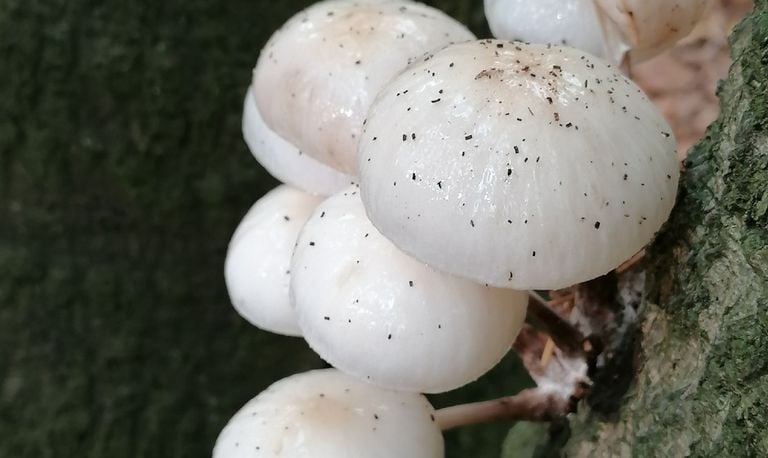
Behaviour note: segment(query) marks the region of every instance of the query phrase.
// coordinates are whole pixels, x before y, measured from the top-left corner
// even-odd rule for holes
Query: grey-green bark
[[[768,1],[758,0],[753,14],[736,27],[731,40],[734,63],[719,92],[723,112],[704,138],[688,155],[678,203],[671,220],[650,251],[646,295],[640,314],[635,352],[635,375],[630,389],[616,414],[604,417],[585,407],[571,423],[571,437],[562,452],[565,456],[599,457],[606,456],[708,456],[768,456]]]

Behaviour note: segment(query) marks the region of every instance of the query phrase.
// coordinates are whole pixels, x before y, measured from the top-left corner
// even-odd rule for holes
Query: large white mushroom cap
[[[593,0],[484,0],[485,14],[493,36],[510,40],[515,39],[537,43],[565,45],[581,49],[595,55],[604,55],[605,49],[600,22]]]
[[[674,45],[677,41],[689,34],[701,17],[709,0],[485,0],[485,12],[492,33],[500,39],[513,39],[545,44],[568,45],[617,62],[622,62],[626,56],[630,63],[637,63],[655,56]]]
[[[674,203],[679,175],[672,130],[636,84],[599,59],[572,48],[485,40],[450,46],[426,62],[413,65],[384,89],[371,109],[360,147],[361,186],[364,204],[374,225],[401,249],[440,270],[501,287],[520,289],[555,289],[585,281],[608,272],[645,246],[667,219]]]
[[[305,154],[282,138],[265,124],[259,112],[252,94],[252,89],[249,87],[244,100],[242,127],[244,138],[252,154],[257,160],[272,176],[285,183],[309,193],[317,195],[330,195],[347,186],[354,181],[353,177],[342,173],[320,162]]]
[[[249,402],[236,413],[219,435],[213,451],[213,458],[242,458],[265,457],[310,458],[443,458],[444,447],[440,429],[435,420],[433,408],[423,395],[389,391],[364,383],[333,369],[325,369],[291,376],[274,384]]]
[[[301,335],[289,298],[290,271],[290,261],[299,231],[322,199],[282,184],[264,196],[253,205],[237,228],[230,242],[225,264],[225,279],[231,301],[238,313],[257,327],[276,333],[294,336]]]
[[[374,97],[385,84],[413,60],[450,43],[470,40],[475,38],[464,26],[438,10],[416,2],[397,0],[326,0],[315,4],[297,14],[275,33],[262,51],[254,73],[253,86],[258,107],[267,124],[284,138],[311,156],[346,173],[355,174],[355,152],[364,117]]]
[[[366,216],[357,188],[351,187],[323,202],[308,221],[299,238],[293,259],[291,291],[300,326],[307,341],[326,361],[343,371],[385,388],[419,392],[438,392],[447,391],[473,381],[494,366],[511,347],[524,321],[528,295],[523,292],[489,287],[439,272],[402,253],[376,230]]]

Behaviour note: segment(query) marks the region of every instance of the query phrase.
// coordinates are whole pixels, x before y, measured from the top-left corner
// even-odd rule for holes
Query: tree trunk
[[[570,425],[570,438],[561,452],[568,457],[639,456],[708,456],[715,457],[768,456],[768,1],[757,0],[754,12],[735,29],[731,40],[734,63],[719,92],[723,112],[702,141],[688,155],[677,205],[672,218],[650,250],[645,293],[634,340],[634,370],[623,368],[607,380],[633,377],[628,393],[618,400],[619,408],[611,414],[599,414],[584,404]],[[598,383],[596,391],[609,389]]]

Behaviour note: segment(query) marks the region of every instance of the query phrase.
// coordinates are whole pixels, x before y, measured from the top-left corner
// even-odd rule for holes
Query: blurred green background
[[[241,102],[260,48],[273,31],[309,1],[219,0],[0,0],[0,453],[0,457],[209,457],[215,438],[232,413],[259,391],[283,376],[323,365],[301,340],[273,336],[250,327],[230,307],[222,276],[224,255],[231,234],[250,204],[276,184],[249,155],[240,134]],[[480,382],[434,400],[437,406],[515,393],[524,382],[516,358],[510,357]],[[498,457],[507,424],[469,428],[447,435],[448,457]],[[480,36],[488,36],[480,0],[429,1],[470,26]]]

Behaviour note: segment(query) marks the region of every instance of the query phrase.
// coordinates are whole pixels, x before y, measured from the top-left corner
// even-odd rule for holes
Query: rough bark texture
[[[758,0],[753,13],[737,27],[731,39],[734,61],[729,77],[719,90],[723,113],[688,157],[678,203],[672,218],[649,254],[648,280],[636,338],[634,381],[615,415],[600,415],[585,407],[571,423],[570,439],[561,452],[565,456],[597,457],[610,456],[768,456],[768,1]]]

